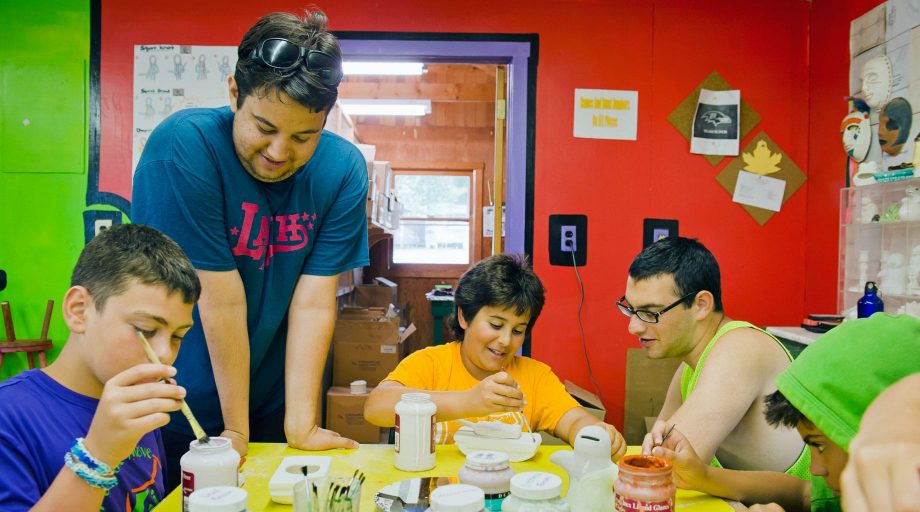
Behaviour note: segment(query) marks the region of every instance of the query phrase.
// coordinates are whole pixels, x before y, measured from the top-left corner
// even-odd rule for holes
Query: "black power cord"
[[[585,296],[584,285],[579,273],[574,250],[570,250],[573,266],[580,290],[580,297],[577,318],[581,336],[581,342],[588,371],[588,375],[600,401],[602,406],[606,407],[604,398],[599,385],[594,377],[587,348],[585,332],[581,316],[583,308]],[[566,247],[572,249],[572,244],[570,240],[566,240]]]

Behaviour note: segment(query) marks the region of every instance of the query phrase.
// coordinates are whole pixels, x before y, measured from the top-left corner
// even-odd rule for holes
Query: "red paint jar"
[[[615,511],[620,512],[673,512],[676,491],[676,487],[671,476],[672,467],[669,461],[660,457],[649,455],[627,455],[620,460],[618,478],[614,484],[615,496]]]

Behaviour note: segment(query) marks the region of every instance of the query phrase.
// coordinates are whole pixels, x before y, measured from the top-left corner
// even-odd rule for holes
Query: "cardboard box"
[[[603,421],[605,420],[606,410],[598,396],[584,389],[568,380],[564,380],[565,390],[588,412],[597,418]],[[567,441],[560,439],[545,432],[541,432],[542,444],[547,445],[566,445]]]
[[[360,443],[385,443],[388,435],[388,429],[378,427],[369,423],[364,419],[363,410],[368,394],[355,395],[350,393],[349,387],[331,387],[327,392],[325,424],[325,428],[329,429]],[[369,388],[368,393],[373,389]]]
[[[630,348],[627,352],[627,360],[625,398],[624,437],[629,445],[640,445],[647,431],[646,422],[647,417],[657,418],[665,399],[670,382],[677,368],[680,364],[680,360],[676,358],[652,360],[647,357],[644,349]]]
[[[381,307],[385,308],[392,304],[398,306],[398,285],[385,278],[377,277],[374,284],[364,285],[356,285],[354,291],[354,305],[364,307]]]
[[[399,325],[399,317],[380,308],[344,308],[339,314],[333,334],[333,386],[346,386],[356,380],[366,380],[369,386],[375,386],[388,375],[405,355],[405,339],[415,331],[415,325],[411,324],[403,330]]]

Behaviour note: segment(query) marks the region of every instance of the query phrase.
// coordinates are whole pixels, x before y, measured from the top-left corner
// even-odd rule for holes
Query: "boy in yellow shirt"
[[[524,430],[545,431],[572,444],[581,428],[596,424],[605,429],[611,438],[611,457],[616,461],[625,453],[626,444],[621,434],[612,426],[597,419],[580,406],[567,392],[558,378],[546,364],[516,354],[539,315],[544,303],[544,288],[525,257],[502,254],[483,259],[461,276],[454,297],[455,310],[449,321],[460,341],[423,349],[410,355],[373,390],[365,405],[364,416],[371,424],[391,428],[395,421],[394,407],[404,393],[420,391],[428,393],[437,407],[435,441],[441,445],[453,442],[453,436],[460,426],[455,420],[498,421],[521,424]]]

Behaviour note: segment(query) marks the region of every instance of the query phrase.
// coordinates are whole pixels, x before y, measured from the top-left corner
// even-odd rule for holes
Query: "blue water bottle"
[[[857,318],[869,318],[873,313],[884,311],[884,303],[878,295],[878,289],[875,282],[870,281],[865,284],[864,294],[857,302]]]

